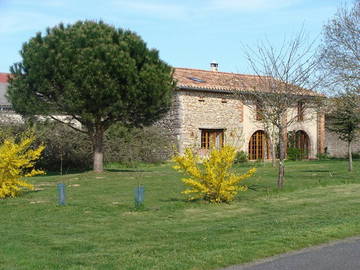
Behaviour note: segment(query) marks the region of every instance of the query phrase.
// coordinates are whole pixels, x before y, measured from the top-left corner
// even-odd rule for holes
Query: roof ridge
[[[172,67],[175,69],[179,69],[193,71],[200,71],[210,73],[215,73],[213,74],[219,73],[223,74],[236,75],[246,76],[253,77],[267,77],[269,76],[264,76],[252,74],[245,74],[241,73],[227,72],[219,71],[215,71],[200,69],[191,68],[177,67]]]

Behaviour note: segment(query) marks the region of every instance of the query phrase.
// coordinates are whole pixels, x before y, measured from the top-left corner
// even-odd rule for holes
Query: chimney
[[[216,61],[212,61],[210,64],[211,70],[217,72],[218,70],[218,63]]]

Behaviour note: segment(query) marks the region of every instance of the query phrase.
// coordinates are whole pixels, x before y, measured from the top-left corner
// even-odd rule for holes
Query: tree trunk
[[[283,128],[279,128],[279,146],[280,150],[279,157],[279,167],[278,174],[277,187],[280,189],[282,189],[284,184],[285,176],[285,162],[284,164],[285,158],[285,143],[284,130]]]
[[[272,167],[275,168],[276,164],[276,143],[275,145],[273,138],[275,137],[273,136],[272,135],[272,139],[270,143],[271,151]]]
[[[103,137],[104,133],[103,129],[99,126],[97,126],[95,132],[95,134],[93,134],[93,170],[98,173],[104,172],[103,171]]]
[[[351,173],[352,169],[352,146],[351,141],[348,141],[348,171],[350,171]]]
[[[63,175],[63,154],[61,150],[60,155],[60,175]]]

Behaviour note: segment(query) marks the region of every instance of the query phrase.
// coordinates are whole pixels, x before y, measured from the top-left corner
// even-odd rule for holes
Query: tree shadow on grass
[[[63,174],[59,173],[61,172],[55,171],[46,171],[46,174],[42,175],[38,175],[35,177],[40,177],[57,176],[62,176],[74,174],[79,174],[88,172],[92,172],[89,170],[67,170],[63,172]]]
[[[301,170],[301,172],[306,172],[313,173],[320,172],[318,173],[322,172],[326,173],[330,173],[332,171],[326,170]]]
[[[163,202],[187,202],[188,200],[180,198],[169,198],[167,199],[161,199],[158,201]]]
[[[136,173],[143,172],[154,172],[151,170],[145,170],[129,169],[107,169],[104,171],[111,172],[132,172]]]

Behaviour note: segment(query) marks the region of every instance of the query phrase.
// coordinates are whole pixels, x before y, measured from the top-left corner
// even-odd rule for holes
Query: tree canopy
[[[337,96],[331,99],[329,112],[327,115],[327,129],[337,134],[339,139],[347,142],[348,146],[349,170],[350,172],[352,169],[352,142],[358,137],[360,129],[360,96],[353,92],[348,91]]]
[[[103,139],[104,131],[115,122],[119,122],[127,126],[139,126],[148,125],[161,118],[170,109],[172,93],[175,85],[172,76],[172,68],[160,59],[158,51],[154,49],[148,49],[146,44],[136,33],[126,30],[118,29],[103,22],[85,21],[79,21],[72,25],[60,24],[52,28],[48,28],[45,34],[38,33],[23,45],[21,52],[22,61],[13,65],[10,69],[12,75],[9,83],[8,97],[13,106],[15,111],[23,115],[43,115],[52,117],[58,121],[64,122],[76,129],[89,135],[93,143],[94,153],[94,170],[99,172],[103,171]],[[75,120],[81,124],[81,128],[73,124]],[[66,116],[60,118],[56,115]]]
[[[258,90],[255,88],[250,91],[239,92],[238,95],[251,101],[248,104],[249,109],[254,112],[262,123],[270,142],[272,158],[274,164],[276,149],[278,145],[279,167],[277,183],[278,188],[282,188],[285,181],[285,171],[286,145],[287,129],[299,119],[299,113],[303,115],[305,110],[309,111],[304,121],[308,121],[317,115],[316,107],[320,108],[323,97],[315,92],[320,80],[313,78],[317,67],[314,50],[314,43],[309,41],[302,30],[295,37],[289,40],[285,40],[280,48],[276,48],[269,42],[262,42],[255,49],[251,47],[245,47],[244,52],[250,66],[254,73],[259,84]],[[246,84],[243,84],[244,89],[248,88]],[[301,112],[296,111],[301,106]]]

